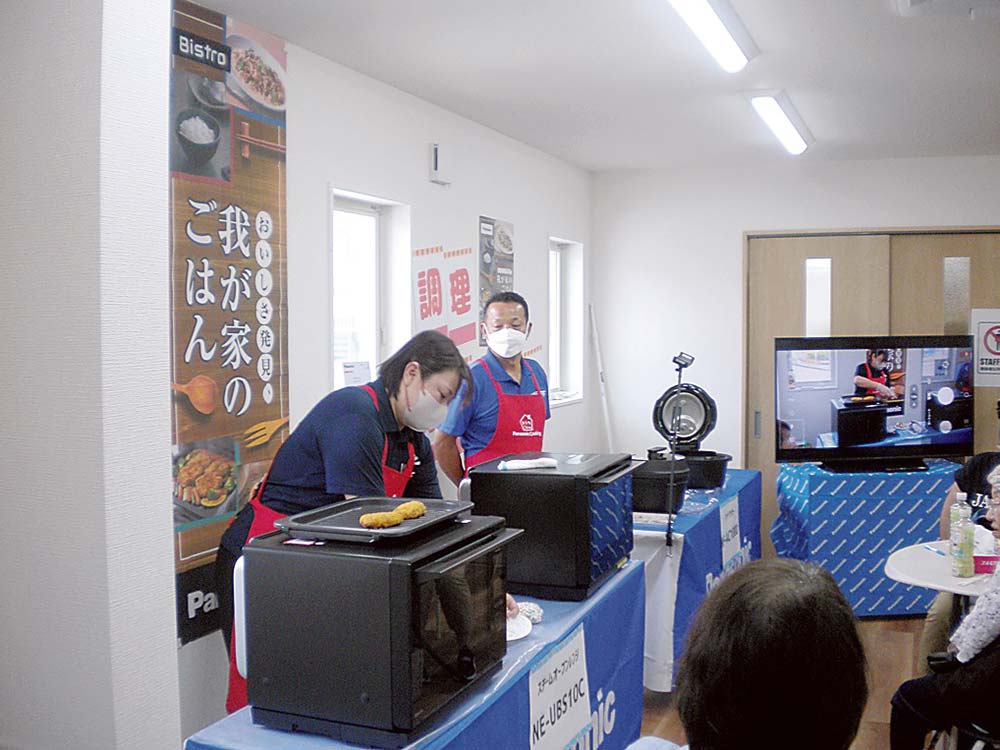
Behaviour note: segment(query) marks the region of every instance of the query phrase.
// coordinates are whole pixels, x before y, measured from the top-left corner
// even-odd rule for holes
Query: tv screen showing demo
[[[972,340],[970,336],[872,336],[866,337],[800,338],[775,339],[775,458],[777,462],[821,461],[833,470],[922,469],[924,458],[970,456],[973,452],[973,423]]]

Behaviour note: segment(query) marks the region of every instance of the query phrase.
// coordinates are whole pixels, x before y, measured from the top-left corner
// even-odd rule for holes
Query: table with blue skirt
[[[903,547],[938,538],[941,509],[958,465],[947,460],[927,461],[927,471],[833,473],[815,464],[783,464],[777,479],[778,515],[771,527],[770,535],[778,555],[813,562],[827,569],[834,576],[857,616],[919,615],[926,612],[935,595],[934,591],[893,581],[884,575],[884,565],[890,554]]]
[[[641,563],[628,562],[584,602],[552,601],[518,597],[526,601],[536,601],[544,611],[543,620],[524,638],[510,642],[500,671],[478,683],[463,700],[446,708],[430,721],[425,733],[407,747],[425,750],[469,750],[485,748],[527,749],[533,746],[529,687],[533,670],[545,669],[548,658],[566,642],[583,634],[591,721],[585,726],[574,747],[584,749],[621,750],[639,737],[643,703],[642,680],[644,614],[644,569]],[[327,737],[269,729],[252,723],[249,708],[244,708],[187,738],[184,750],[339,750],[355,747]]]
[[[634,513],[634,558],[646,564],[646,605],[644,671],[643,683],[647,689],[663,692],[672,691],[678,660],[682,652],[688,628],[698,607],[708,592],[727,573],[760,556],[761,472],[754,470],[729,469],[722,487],[709,490],[686,490],[684,502],[673,523],[673,545],[666,546],[667,514]]]

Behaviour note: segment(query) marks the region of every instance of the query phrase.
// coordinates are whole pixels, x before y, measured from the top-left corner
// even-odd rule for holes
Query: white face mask
[[[513,328],[503,328],[487,334],[487,342],[490,349],[499,356],[505,358],[511,358],[521,353],[525,348],[527,336],[525,333]]]
[[[413,404],[407,406],[403,414],[403,422],[413,430],[424,432],[434,429],[444,420],[447,414],[447,405],[439,403],[436,399],[421,388],[419,396]]]

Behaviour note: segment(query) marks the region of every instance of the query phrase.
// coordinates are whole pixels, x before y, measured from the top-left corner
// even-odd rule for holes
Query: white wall
[[[704,386],[717,402],[720,422],[703,447],[733,454],[737,466],[742,456],[744,290],[743,231],[1000,225],[1000,157],[818,162],[783,159],[763,164],[745,164],[716,168],[603,173],[594,177],[592,202],[594,213],[591,274],[600,281],[592,285],[608,377],[612,417],[618,449],[636,452],[664,441],[652,428],[652,408],[657,398],[677,379],[670,360],[680,349],[695,355],[696,361],[685,373],[685,380]]]
[[[290,395],[293,424],[329,391],[329,290],[326,275],[328,247],[328,186],[399,201],[411,207],[411,246],[477,247],[480,214],[513,222],[516,253],[514,287],[528,299],[533,326],[532,342],[547,344],[547,252],[549,235],[579,241],[590,253],[590,174],[460,117],[290,44],[288,51],[288,239]],[[588,378],[586,402],[556,409],[546,430],[545,447],[549,450],[592,450],[600,446],[600,435],[594,431],[596,408],[593,380]],[[437,186],[428,181],[428,143],[440,142],[449,187]],[[547,365],[547,348],[538,358]]]
[[[66,0],[37,4],[4,3],[5,42],[1,54],[6,101],[0,113],[0,200],[4,213],[4,273],[0,275],[0,327],[6,347],[0,371],[4,386],[0,462],[5,484],[0,523],[4,575],[0,581],[0,696],[0,746],[7,748],[178,748],[179,737],[170,508],[161,499],[170,493],[169,346],[167,308],[167,96],[170,4],[162,1],[143,3],[144,23],[136,23],[134,3],[123,0]]]

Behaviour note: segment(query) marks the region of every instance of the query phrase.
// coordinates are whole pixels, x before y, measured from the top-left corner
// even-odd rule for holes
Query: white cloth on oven
[[[556,468],[559,462],[553,458],[542,457],[535,459],[515,459],[498,462],[498,471],[512,471],[543,468]]]

